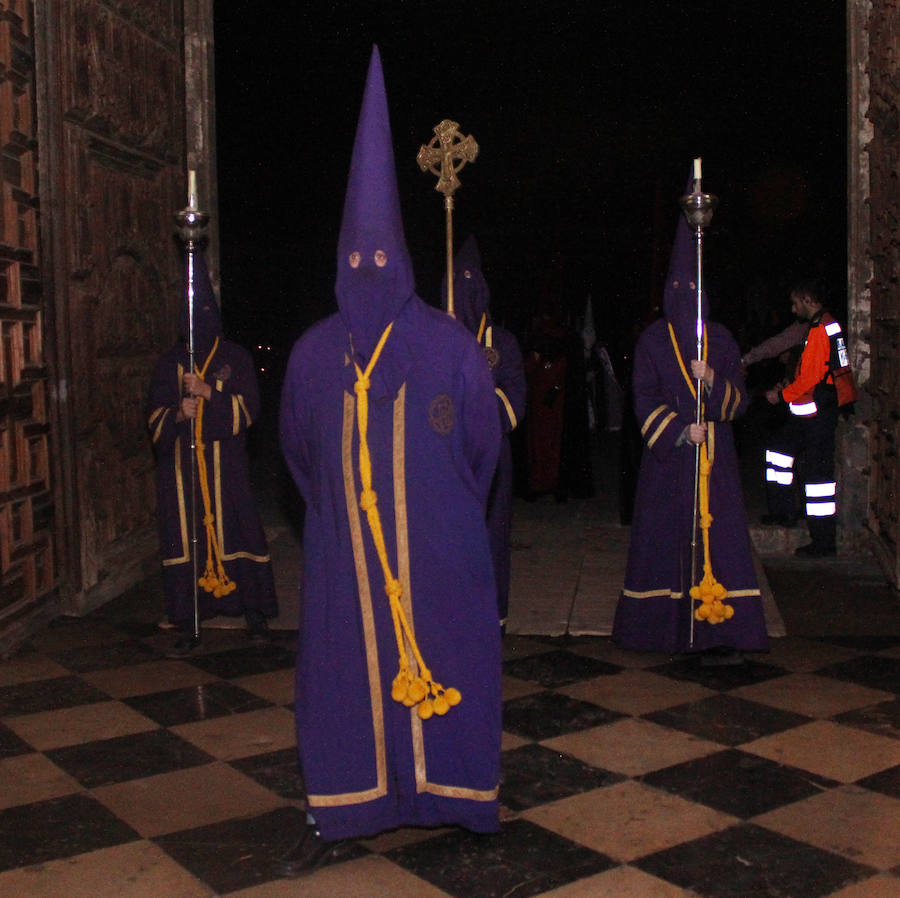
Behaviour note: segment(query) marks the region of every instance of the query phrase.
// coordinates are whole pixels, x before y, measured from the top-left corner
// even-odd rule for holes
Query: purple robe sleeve
[[[492,370],[495,392],[499,406],[501,429],[503,433],[508,433],[515,429],[525,412],[526,398],[526,383],[522,356],[515,336],[502,328],[494,327],[493,332],[495,346],[499,352],[500,361]]]
[[[648,449],[662,460],[679,446],[679,440],[685,428],[694,420],[672,403],[672,396],[677,394],[680,385],[666,382],[666,374],[661,365],[662,359],[671,356],[672,352],[666,331],[666,343],[660,346],[653,336],[661,332],[651,327],[642,334],[636,347],[633,378],[634,407],[643,440]],[[682,377],[679,371],[677,377]]]
[[[166,353],[157,363],[152,376],[145,414],[154,450],[158,455],[172,452],[177,436],[189,433],[189,425],[188,421],[176,422],[176,416],[180,405],[181,395],[179,388],[178,365],[173,353]]]
[[[258,384],[251,356],[235,344],[225,344],[221,359],[214,357],[211,366],[212,374],[205,378],[212,388],[211,398],[205,404],[203,415],[203,436],[205,441],[224,440],[244,432],[258,418],[260,407]]]
[[[738,347],[730,335],[722,331],[711,338],[718,344],[714,355],[715,361],[713,386],[705,398],[705,415],[708,420],[731,422],[744,413],[749,402],[741,367]]]
[[[302,370],[303,349],[301,340],[295,347],[290,357],[282,390],[280,409],[280,441],[284,459],[301,494],[308,503],[311,499],[311,467],[305,434],[309,433],[309,426],[305,423],[307,409],[303,387],[305,379]]]
[[[466,463],[472,474],[480,501],[486,504],[499,454],[501,435],[499,418],[497,414],[493,379],[481,349],[475,341],[467,341],[469,345],[461,365],[462,391],[462,421],[464,436],[463,450]]]

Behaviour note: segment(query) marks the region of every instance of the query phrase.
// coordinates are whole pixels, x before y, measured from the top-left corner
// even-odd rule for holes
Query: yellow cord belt
[[[708,454],[707,444],[705,441],[700,448],[699,481],[699,500],[700,522],[704,553],[704,574],[700,583],[690,589],[691,600],[699,600],[702,604],[693,612],[697,620],[705,620],[711,624],[717,624],[732,617],[734,613],[733,607],[722,602],[727,596],[727,589],[715,579],[712,570],[709,540],[709,532],[713,519],[709,511],[709,486],[712,464]],[[679,366],[695,400],[697,396],[695,385],[687,372],[677,343],[672,325],[668,325],[671,340]],[[707,335],[704,327],[703,336],[703,355],[705,360],[707,356]],[[701,421],[704,407],[701,402]]]
[[[368,414],[368,394],[371,374],[393,327],[392,321],[383,332],[364,372],[354,361],[357,377],[355,389],[357,397],[357,418],[360,442],[359,451],[359,466],[362,489],[360,506],[365,512],[384,576],[386,593],[389,600],[399,655],[398,672],[392,683],[392,699],[409,707],[417,706],[418,716],[425,721],[434,714],[443,715],[461,700],[461,693],[453,687],[446,689],[439,683],[435,682],[421,655],[413,632],[401,603],[402,585],[391,570],[377,506],[377,496],[372,487],[372,468],[367,436]],[[418,674],[413,674],[406,648],[407,642],[416,662]]]
[[[482,315],[476,336],[476,338],[480,345],[484,336],[484,346],[488,349],[492,349],[492,326],[487,326],[486,312],[482,314]]]
[[[198,580],[198,585],[218,599],[229,594],[237,588],[237,584],[228,577],[224,569],[221,547],[216,536],[215,527],[215,519],[212,510],[205,450],[205,445],[202,438],[205,401],[202,397],[198,397],[198,403],[195,428],[195,438],[198,475],[204,510],[203,520],[207,539],[207,556],[204,574]],[[217,337],[214,344],[201,370],[195,366],[195,372],[202,380],[218,347],[219,341]]]

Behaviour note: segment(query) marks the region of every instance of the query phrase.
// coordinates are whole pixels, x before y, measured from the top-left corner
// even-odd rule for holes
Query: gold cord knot
[[[365,374],[359,375],[359,377],[354,386],[355,392],[359,394],[368,390],[370,386],[370,380]]]
[[[360,507],[367,512],[377,504],[377,495],[375,491],[371,489],[367,489],[362,492],[360,500]]]
[[[399,600],[403,593],[402,585],[398,580],[394,579],[385,585],[385,592],[389,599],[393,601]]]

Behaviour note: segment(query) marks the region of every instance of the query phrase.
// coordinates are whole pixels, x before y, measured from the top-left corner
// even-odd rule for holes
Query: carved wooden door
[[[40,271],[41,257],[38,237],[36,99],[31,3],[0,3],[0,153],[2,157],[2,197],[0,201],[0,628],[10,631],[42,604],[51,605],[55,596],[54,542],[52,537],[53,503],[49,458],[50,409],[48,402],[48,379],[44,351],[45,316]]]
[[[13,618],[23,613],[51,615],[58,609],[78,614],[118,594],[157,564],[154,468],[142,410],[155,358],[175,341],[182,280],[182,252],[174,237],[173,211],[185,205],[186,139],[185,0],[0,0],[0,152],[2,156],[2,199],[0,203],[0,511],[0,650],[15,640]]]
[[[80,612],[111,598],[136,579],[135,566],[156,561],[154,471],[143,411],[149,380],[157,356],[175,340],[181,278],[181,252],[173,237],[173,212],[186,203],[182,3],[175,0],[58,0],[47,4],[46,39],[46,167],[50,181],[40,195],[52,201],[44,233],[52,233],[57,375],[59,379],[60,456],[61,538],[65,540],[61,585],[66,609]]]

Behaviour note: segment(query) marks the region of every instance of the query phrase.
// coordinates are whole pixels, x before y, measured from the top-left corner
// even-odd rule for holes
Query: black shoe
[[[812,558],[834,556],[836,555],[836,546],[824,546],[813,543],[796,548],[794,553],[796,557],[807,557]]]
[[[262,641],[270,639],[270,633],[267,621],[263,614],[257,611],[248,611],[244,613],[247,624],[247,634],[248,638],[254,641]]]
[[[194,636],[192,632],[186,632],[181,634],[171,647],[165,653],[166,657],[171,658],[180,658],[189,656],[193,650],[200,642],[200,638]]]
[[[739,651],[726,647],[718,647],[704,652],[700,655],[700,663],[702,667],[726,667],[739,666],[744,664],[745,660],[743,656]]]
[[[767,526],[779,526],[787,528],[794,528],[797,524],[797,518],[788,515],[780,514],[765,514],[760,519],[760,523]]]
[[[277,876],[284,878],[296,878],[310,873],[339,858],[348,851],[349,843],[344,841],[330,842],[323,841],[315,825],[307,824],[299,840],[282,859],[277,862],[274,869]]]

